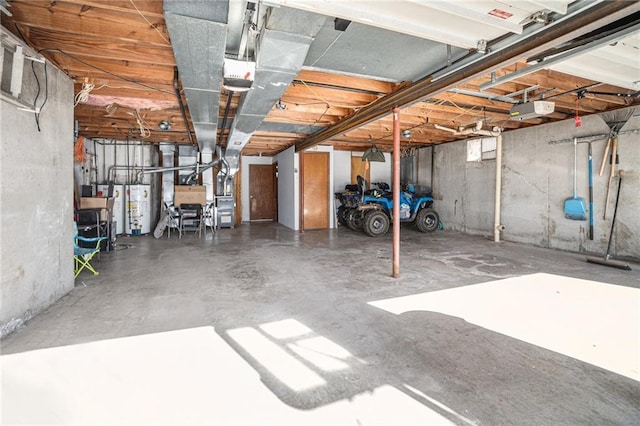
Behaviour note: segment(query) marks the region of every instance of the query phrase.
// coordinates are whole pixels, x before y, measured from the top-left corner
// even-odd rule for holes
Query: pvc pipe
[[[494,242],[500,242],[500,232],[505,228],[500,223],[501,218],[500,214],[501,210],[501,177],[502,155],[502,135],[500,132],[496,138],[496,158],[495,181],[495,194],[494,217]]]
[[[400,274],[399,258],[400,256],[400,154],[400,131],[399,108],[395,107],[393,110],[393,165],[393,255],[392,278],[398,278]]]

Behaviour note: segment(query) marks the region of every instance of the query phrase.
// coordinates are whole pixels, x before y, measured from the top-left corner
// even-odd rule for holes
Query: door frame
[[[274,162],[270,164],[250,164],[247,171],[248,175],[248,183],[249,211],[249,222],[257,222],[269,220],[273,220],[276,224],[278,220],[278,163]],[[271,170],[272,187],[272,191],[271,195],[273,198],[273,219],[252,219],[251,196],[252,191],[251,178],[251,170],[253,166],[262,167],[269,167]]]
[[[305,186],[304,171],[304,160],[305,154],[322,154],[327,155],[327,169],[326,173],[327,179],[327,190],[328,224],[327,229],[332,229],[334,212],[331,201],[332,201],[332,191],[331,191],[333,179],[331,172],[332,159],[333,157],[331,151],[314,151],[316,150],[308,152],[302,151],[299,156],[299,214],[298,213],[299,221],[299,232],[305,232],[304,219],[304,190]]]

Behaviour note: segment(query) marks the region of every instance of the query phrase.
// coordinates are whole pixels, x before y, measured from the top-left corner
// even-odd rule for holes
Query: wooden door
[[[327,229],[329,226],[329,153],[304,153],[303,166],[303,229]]]
[[[357,176],[359,175],[366,179],[368,185],[370,185],[370,167],[366,167],[367,165],[370,166],[370,162],[368,165],[366,161],[362,161],[362,157],[358,156],[351,156],[351,184],[357,184]]]
[[[276,182],[275,165],[250,165],[249,174],[249,185],[250,219],[252,221],[276,220]]]

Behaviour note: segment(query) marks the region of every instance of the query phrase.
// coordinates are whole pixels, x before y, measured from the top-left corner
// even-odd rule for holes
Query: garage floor
[[[391,236],[377,240],[345,229],[299,233],[274,224],[250,224],[200,239],[192,234],[179,238],[122,237],[116,251],[106,254],[96,263],[100,276],[82,272],[73,291],[2,342],[2,419],[3,423],[252,424],[518,424],[627,425],[640,423],[640,264],[629,272],[585,263],[584,256],[447,232],[425,235],[407,227],[402,234],[401,278],[391,279]]]

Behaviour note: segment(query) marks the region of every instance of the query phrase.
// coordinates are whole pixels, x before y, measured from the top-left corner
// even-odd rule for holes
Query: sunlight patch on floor
[[[541,273],[443,290],[371,302],[369,304],[397,315],[411,311],[424,311],[440,313],[461,318],[473,324],[577,359],[640,381],[640,289],[633,288],[580,279]]]
[[[0,422],[4,424],[221,424],[335,425],[398,424],[454,424],[441,414],[451,415],[440,404],[410,396],[415,393],[384,384],[371,388],[364,388],[347,398],[306,410],[297,409],[282,402],[261,380],[259,374],[210,327],[189,329],[93,342],[0,356],[1,413]],[[301,347],[320,353],[327,352],[346,363],[348,352],[336,345],[313,339],[297,342]],[[284,367],[290,366],[288,358]]]

